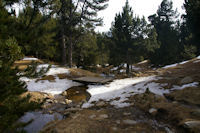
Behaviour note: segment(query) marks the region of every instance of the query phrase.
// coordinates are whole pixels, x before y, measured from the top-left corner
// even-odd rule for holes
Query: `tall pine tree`
[[[130,54],[133,42],[133,35],[132,37],[133,29],[133,13],[132,9],[129,5],[128,0],[127,0],[125,5],[123,8],[123,9],[122,13],[116,14],[115,20],[112,27],[112,36],[115,44],[115,49],[112,49],[115,51],[111,51],[115,53],[116,63],[114,64],[126,63],[127,65],[126,73],[128,74],[129,72],[130,58]]]
[[[108,0],[77,0],[79,1],[73,0],[55,0],[57,1],[52,0],[51,8],[54,13],[59,17],[60,23],[61,40],[62,54],[62,64],[66,66],[66,48],[67,48],[66,44],[68,44],[68,59],[69,67],[72,67],[72,61],[73,45],[75,45],[76,40],[81,36],[81,32],[78,27],[82,27],[86,28],[85,25],[89,24],[92,26],[96,26],[101,24],[102,23],[102,19],[97,17],[97,12],[102,10],[106,8],[107,6],[106,2],[108,2]]]
[[[126,72],[128,75],[129,71],[129,68],[130,64],[135,63],[142,60],[147,57],[154,52],[155,49],[159,47],[159,43],[157,41],[157,35],[154,28],[153,29],[151,25],[148,25],[144,17],[141,20],[139,17],[135,17],[133,16],[133,12],[127,0],[126,3],[123,9],[122,13],[117,14],[113,23],[113,25],[111,29],[112,33],[112,37],[113,43],[111,43],[112,47],[110,51],[110,55],[112,62],[116,65],[118,65],[122,63],[126,63],[127,65]]]
[[[196,45],[198,49],[198,54],[200,54],[200,27],[200,1],[198,0],[185,0],[185,4],[184,5],[186,12],[185,18],[186,18],[187,25],[189,28],[190,32],[192,32],[192,36],[195,41],[194,42],[195,46]]]
[[[178,61],[180,57],[180,53],[179,49],[180,45],[179,44],[178,31],[177,31],[175,26],[177,17],[178,17],[177,11],[173,10],[173,5],[172,1],[167,0],[163,0],[160,5],[157,11],[157,14],[156,14],[149,16],[149,19],[152,24],[155,28],[157,32],[158,36],[158,41],[159,41],[161,45],[159,49],[156,50],[155,54],[152,55],[151,58],[152,63],[157,65],[161,65],[170,64]]]

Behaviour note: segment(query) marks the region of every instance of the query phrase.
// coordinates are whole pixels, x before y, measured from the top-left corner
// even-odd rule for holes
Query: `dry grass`
[[[173,85],[184,85],[182,84],[181,84],[181,80],[186,77],[191,77],[193,80],[193,82],[200,82],[200,62],[194,63],[194,60],[193,60],[189,61],[190,62],[184,64],[180,64],[175,67],[166,69],[159,69],[158,72],[163,74],[159,75],[160,76],[163,78],[155,81],[153,82],[160,83],[168,83],[168,86],[163,87],[166,89],[168,89],[172,88]]]
[[[168,123],[171,123],[176,125],[179,126],[179,125],[183,120],[188,119],[200,119],[195,116],[192,115],[193,109],[191,108],[186,107],[181,105],[181,104],[174,102],[169,102],[163,97],[155,95],[151,93],[146,93],[142,94],[139,94],[132,97],[131,98],[132,101],[134,101],[134,105],[139,108],[146,112],[147,112],[152,108],[156,108],[158,111],[155,116],[157,119],[165,121]]]
[[[15,61],[12,68],[15,69],[13,68],[19,67],[17,68],[21,71],[25,70],[28,66],[29,65],[31,65],[33,61],[30,61],[32,60],[17,60],[19,61]],[[43,64],[44,62],[43,61],[38,59],[39,60],[34,61],[35,62],[40,63],[38,64]]]
[[[38,103],[43,102],[43,100],[45,100],[47,98],[52,98],[54,97],[50,94],[39,92],[26,92],[20,95],[22,98],[29,96],[28,95],[32,96],[31,97],[29,101],[30,102],[40,102]]]
[[[17,65],[28,65],[32,63],[32,61],[30,60],[18,60],[20,61],[15,61],[14,64]],[[39,60],[35,60],[33,61],[41,64],[45,63],[43,61],[38,59]]]
[[[104,123],[104,120],[100,119],[102,120],[91,119],[89,118],[90,116],[95,114],[97,117],[97,119],[99,115],[107,113],[104,111],[97,112],[92,110],[83,110],[73,115],[68,118],[59,121],[55,121],[48,123],[49,124],[45,126],[45,128],[40,132],[45,133],[50,133],[54,132],[59,133],[111,133],[109,130],[110,127],[109,127],[108,123]]]
[[[69,78],[69,75],[67,74],[57,74],[58,78],[60,79],[64,79]]]
[[[169,77],[182,78],[188,76],[192,77],[192,79],[193,77],[195,81],[200,81],[200,62],[194,63],[194,60],[192,60],[184,64],[180,64],[177,66],[172,68],[164,69],[161,70],[163,74],[162,76],[165,77]]]
[[[200,106],[200,87],[188,87],[190,88],[186,88],[182,90],[178,90],[173,92],[169,94],[166,94],[166,97],[172,100],[173,100],[185,103],[191,105],[193,105]]]

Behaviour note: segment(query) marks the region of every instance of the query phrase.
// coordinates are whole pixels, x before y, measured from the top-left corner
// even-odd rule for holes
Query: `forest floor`
[[[62,133],[132,133],[187,133],[189,132],[200,133],[200,56],[191,60],[163,67],[164,68],[151,68],[150,64],[146,61],[145,61],[132,65],[132,71],[130,75],[133,78],[128,78],[125,73],[125,64],[117,67],[112,66],[91,68],[92,72],[86,70],[75,68],[71,69],[54,65],[50,69],[43,77],[32,79],[24,77],[20,78],[27,83],[28,92],[22,95],[23,97],[29,94],[32,96],[30,100],[38,101],[43,103],[42,108],[33,112],[26,113],[19,121],[26,122],[33,119],[32,123],[24,128],[28,133],[42,132],[47,133],[55,132]],[[97,77],[108,75],[115,78],[113,81],[103,85],[98,84],[86,85],[72,81],[73,78],[87,76]],[[35,58],[26,58],[22,61],[18,61],[15,65],[27,65],[30,60],[36,60],[42,63],[38,66],[38,70],[49,65]]]

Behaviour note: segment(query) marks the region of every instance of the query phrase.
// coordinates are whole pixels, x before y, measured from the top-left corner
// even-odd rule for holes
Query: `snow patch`
[[[111,71],[115,71],[120,67],[115,67],[111,69]]]
[[[23,60],[35,60],[35,61],[39,59],[37,58],[24,57]]]
[[[198,82],[195,82],[187,84],[180,86],[174,85],[173,88],[169,89],[172,90],[181,90],[188,87],[197,87],[199,83]]]
[[[50,82],[47,80],[40,81],[36,82],[37,79],[29,79],[25,77],[21,77],[23,78],[20,78],[20,80],[25,81],[27,84],[27,89],[30,91],[35,91],[49,93],[53,95],[57,94],[61,94],[64,91],[73,86],[79,86],[82,84],[66,79],[60,79],[57,77],[56,76],[55,82]]]
[[[200,60],[196,60],[196,61],[193,62],[196,63],[200,62]]]
[[[143,60],[145,61],[142,61],[136,64],[143,64],[148,62],[148,60]]]
[[[181,65],[189,62],[190,60],[186,61],[185,61],[173,64],[169,65],[167,65],[161,68],[169,68],[174,67],[180,64],[181,64]]]
[[[200,55],[196,58],[199,59],[200,59]]]
[[[50,70],[44,75],[53,75],[65,73],[68,74],[70,73],[69,69],[65,68],[57,67],[52,67],[54,68],[50,68]]]
[[[162,67],[163,68],[169,68],[174,67],[178,65],[178,63],[174,64],[173,64]]]
[[[26,77],[20,77],[19,81],[20,79],[20,81],[29,82],[34,80],[35,79],[31,79]]]
[[[141,68],[137,67],[136,68],[133,64],[132,66],[132,69],[136,71],[141,70]]]
[[[125,73],[127,71],[123,69],[122,70],[121,68],[120,73]]]
[[[184,61],[178,64],[184,64],[190,61]]]
[[[131,96],[134,94],[138,94],[143,93],[145,92],[147,88],[153,93],[160,95],[163,95],[163,93],[167,93],[169,92],[168,90],[164,90],[160,85],[161,84],[151,82],[149,81],[156,80],[158,79],[154,76],[152,76],[148,77],[130,78],[118,80],[114,80],[114,81],[107,85],[91,85],[87,86],[90,88],[87,90],[91,95],[91,96],[90,100],[82,105],[82,108],[86,108],[90,107],[94,105],[93,102],[95,102],[101,100],[107,101],[111,101],[110,104],[115,106],[117,108],[121,108],[125,107],[130,106],[130,104],[125,102],[129,99],[127,98]],[[121,98],[118,100],[113,100],[117,98]]]

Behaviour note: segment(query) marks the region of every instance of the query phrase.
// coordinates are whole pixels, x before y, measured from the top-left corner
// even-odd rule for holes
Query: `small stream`
[[[33,120],[32,122],[23,128],[27,133],[36,133],[40,131],[48,122],[55,120],[60,120],[64,117],[62,115],[58,113],[48,114],[44,114],[40,111],[38,112],[29,112],[25,113],[25,115],[20,118],[19,121],[19,122],[23,122],[25,123],[30,121]]]
[[[59,95],[55,95],[54,97],[57,102],[55,103],[50,103],[51,107],[50,105],[49,107],[39,111],[34,111],[25,113],[25,115],[20,118],[19,121],[20,122],[26,123],[32,120],[33,120],[32,122],[23,128],[27,133],[38,133],[48,122],[56,120],[60,120],[63,119],[63,113],[67,107],[67,105],[62,103],[64,102],[66,98],[71,100],[75,102],[74,105],[75,107],[79,102],[83,101],[87,101],[89,100],[91,96],[90,95],[87,91],[87,86],[75,86],[66,90],[67,94],[66,96]],[[49,112],[55,112],[51,114]]]

